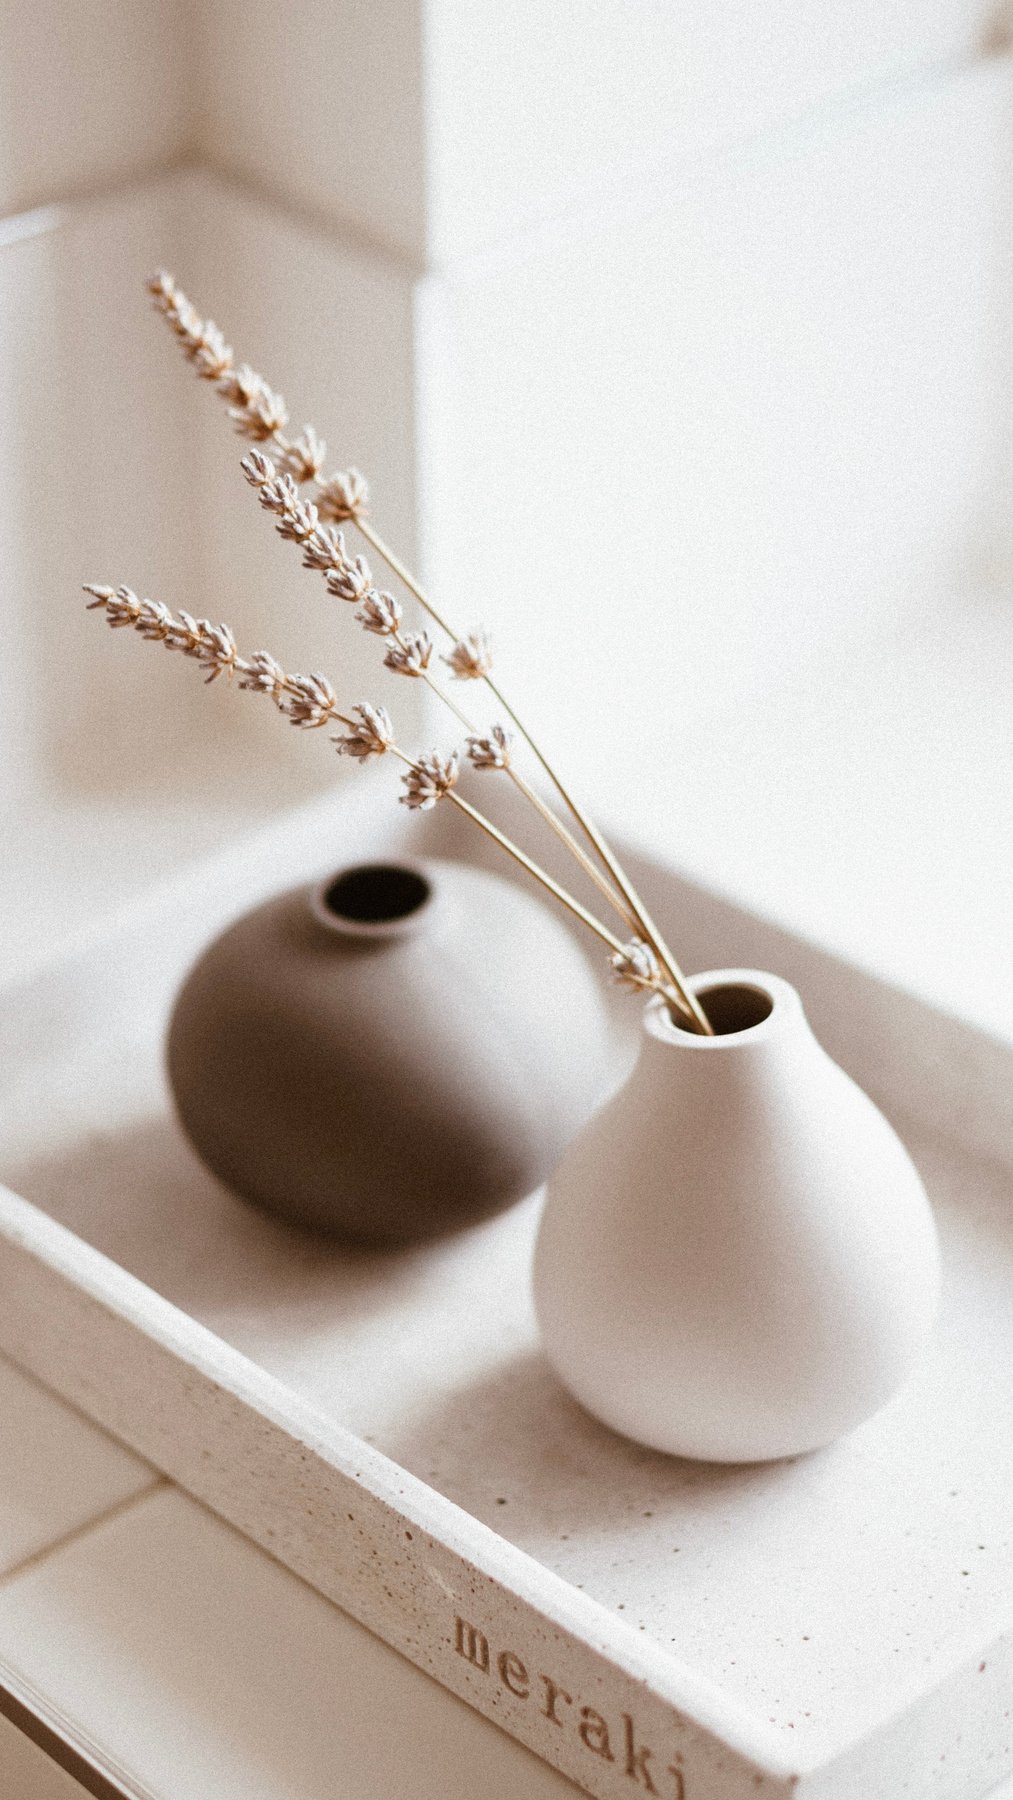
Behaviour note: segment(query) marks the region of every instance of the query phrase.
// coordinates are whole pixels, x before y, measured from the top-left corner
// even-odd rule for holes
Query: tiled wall
[[[77,580],[105,574],[219,618],[298,665],[334,670],[343,694],[405,701],[258,513],[235,471],[239,450],[209,393],[198,391],[138,293],[144,271],[166,260],[243,353],[330,439],[334,458],[368,468],[384,535],[422,560],[456,620],[494,624],[511,684],[606,812],[625,817],[678,860],[906,979],[929,963],[951,969],[936,997],[957,1000],[984,972],[940,958],[957,885],[907,965],[892,915],[924,909],[933,790],[953,777],[952,735],[919,725],[935,694],[931,640],[965,671],[960,775],[987,819],[1003,809],[999,671],[1013,663],[1008,485],[1011,88],[1007,13],[972,0],[728,8],[435,0],[128,5],[122,0],[47,0],[0,23],[6,146],[0,160],[3,206],[54,209],[0,228],[4,411],[0,492],[7,573],[0,616],[17,653],[0,664],[0,750],[10,788],[47,799],[57,859],[84,806],[135,805],[132,849],[113,818],[95,828],[121,887],[280,800],[342,773],[326,745],[302,740],[239,695],[204,695],[185,670],[104,632],[76,608]],[[979,835],[938,860],[973,872],[974,903],[998,888],[995,840]],[[857,796],[878,783],[862,752],[890,730],[893,788],[873,819]],[[83,849],[70,872],[91,907],[105,890]],[[992,941],[998,915],[978,913],[974,936]],[[916,695],[905,695],[913,660],[929,657]],[[845,882],[817,878],[836,850]],[[837,790],[828,833],[819,794]]]

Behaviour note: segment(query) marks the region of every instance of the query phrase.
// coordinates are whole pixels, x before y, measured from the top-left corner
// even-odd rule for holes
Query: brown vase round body
[[[540,1186],[617,1077],[617,1050],[599,984],[565,927],[545,906],[509,882],[463,864],[433,861],[354,866],[325,882],[287,892],[238,920],[203,953],[181,989],[170,1025],[167,1054],[170,1081],[181,1122],[201,1158],[233,1191],[283,1217],[360,1242],[403,1243],[435,1236],[492,1215]]]

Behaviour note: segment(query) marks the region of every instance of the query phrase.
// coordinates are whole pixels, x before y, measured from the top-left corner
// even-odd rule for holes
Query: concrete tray
[[[795,1793],[807,1800],[976,1800],[1010,1771],[1013,1697],[1013,1051],[652,865],[645,870],[652,901],[689,967],[743,964],[774,969],[798,984],[818,1036],[894,1119],[920,1165],[939,1213],[947,1265],[943,1314],[934,1353],[893,1405],[843,1443],[818,1455],[770,1466],[718,1469],[647,1454],[596,1425],[560,1390],[540,1356],[527,1287],[538,1198],[452,1241],[394,1256],[355,1254],[299,1235],[246,1208],[207,1176],[176,1129],[165,1091],[160,1051],[166,1012],[185,966],[220,924],[264,894],[348,858],[390,849],[360,806],[328,798],[148,898],[24,986],[0,994],[0,1303],[0,1347],[392,1644],[602,1800],[653,1792],[670,1800],[733,1800]]]

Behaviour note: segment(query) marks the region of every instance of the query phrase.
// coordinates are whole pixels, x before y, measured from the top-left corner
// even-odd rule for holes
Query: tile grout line
[[[145,1485],[47,1543],[9,1567],[0,1571],[0,1592],[53,1556],[72,1546],[95,1530],[118,1519],[137,1505],[163,1489],[174,1485],[168,1476],[156,1474]]]

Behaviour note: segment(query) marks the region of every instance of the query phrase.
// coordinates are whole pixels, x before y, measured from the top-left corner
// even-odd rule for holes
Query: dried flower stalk
[[[652,947],[640,939],[634,938],[611,957],[611,964],[615,979],[621,984],[637,990],[653,990],[657,988],[660,978],[660,970],[657,957]]]
[[[471,737],[479,737],[473,722],[430,674],[433,646],[428,633],[403,634],[401,605],[391,596],[372,587],[372,571],[363,556],[349,557],[342,532],[321,524],[315,504],[301,502],[291,478],[279,475],[271,457],[254,450],[243,459],[241,469],[267,511],[278,518],[278,534],[302,546],[304,566],[323,573],[329,593],[348,602],[362,601],[354,617],[370,632],[391,639],[383,663],[394,673],[423,680],[433,693],[449,708]],[[509,759],[476,765],[501,768],[584,869],[586,874],[629,926],[636,927],[636,917],[558,817],[534,791]],[[484,678],[483,670],[489,663],[489,643],[484,633],[475,633],[456,644],[448,660],[460,678]]]
[[[357,722],[341,715],[332,685],[323,674],[287,674],[268,652],[258,651],[247,660],[240,655],[231,629],[226,624],[215,625],[206,619],[195,619],[185,610],[174,616],[164,604],[140,598],[129,588],[87,584],[83,590],[91,595],[88,610],[103,609],[108,624],[114,628],[131,627],[148,641],[158,641],[193,658],[207,670],[206,682],[212,682],[222,675],[237,676],[240,689],[267,693],[286,717],[299,728],[314,729],[332,722],[344,723],[354,730]]]
[[[339,753],[361,760],[389,753],[406,766],[402,802],[413,810],[429,811],[442,798],[449,799],[612,951],[621,955],[623,946],[586,908],[482,814],[454,791],[460,763],[456,752],[446,757],[435,751],[413,758],[396,744],[390,719],[385,710],[362,701],[352,706],[350,715],[340,711],[333,687],[324,674],[288,674],[268,651],[257,651],[247,658],[240,655],[232,629],[182,612],[175,616],[163,603],[139,598],[131,588],[85,583],[89,610],[101,610],[113,629],[131,628],[148,641],[159,641],[193,659],[208,670],[207,683],[221,676],[238,677],[239,689],[269,694],[280,711],[298,728],[318,728],[329,723],[343,724],[347,731],[332,738]],[[675,996],[660,980],[656,989],[671,1001]]]
[[[364,522],[368,499],[368,485],[356,469],[343,470],[320,482],[319,472],[326,448],[309,424],[294,445],[282,435],[287,416],[283,401],[246,365],[234,375],[231,353],[213,321],[204,322],[168,273],[161,270],[147,283],[156,306],[165,315],[199,374],[215,381],[241,434],[274,445],[280,454],[281,474],[269,458],[254,449],[243,462],[244,471],[267,509],[280,515],[279,533],[304,545],[304,563],[326,572],[329,590],[339,599],[364,600],[372,580],[363,558],[347,559],[342,539],[319,525],[320,518],[356,523],[441,629],[455,641],[447,662],[456,678],[484,680],[533,749],[574,817],[608,865],[611,855],[576,808],[552,770],[491,681],[492,660],[488,639],[482,631],[459,637],[437,613],[408,572]],[[506,765],[515,784],[578,861],[604,896],[629,923],[644,925],[645,916],[625,887],[618,864],[608,869],[618,895],[555,815],[511,766]],[[431,650],[423,662],[398,642],[387,651],[386,665],[399,674],[422,675],[427,671]],[[299,500],[295,484],[313,479],[320,483],[316,508]],[[473,735],[474,726],[431,679],[426,682],[456,714]],[[277,420],[270,432],[264,426],[276,414]]]
[[[459,758],[456,751],[447,757],[442,757],[435,751],[418,757],[414,767],[404,779],[405,792],[401,797],[401,802],[413,810],[428,811],[456,786],[459,770]]]
[[[492,667],[491,645],[487,634],[480,629],[455,642],[450,654],[441,658],[451,669],[454,676],[460,680],[486,680],[491,673]]]
[[[480,672],[480,677],[534,755],[565,806],[594,849],[625,902],[628,916],[647,941],[654,946],[676,999],[675,1004],[693,1028],[703,1035],[713,1035],[713,1030],[700,1003],[687,985],[684,974],[640,896],[594,823],[577,803],[493,678],[490,666]],[[418,582],[384,542],[365,517],[364,510],[355,515],[355,523],[362,534],[412,594],[427,613],[455,642],[455,650],[464,642],[439,615]]]
[[[352,726],[348,735],[335,737],[332,741],[337,745],[339,754],[346,754],[358,760],[363,760],[373,755],[381,754],[393,746],[393,725],[385,709],[363,702],[353,705],[352,712],[356,717],[356,723]]]
[[[474,735],[468,736],[467,747],[469,758],[473,766],[478,769],[508,769],[510,765],[510,755],[514,736],[499,725],[494,725],[487,736],[483,737]]]
[[[166,318],[200,377],[212,382],[226,401],[237,431],[255,443],[271,443],[279,455],[281,474],[264,454],[254,450],[244,463],[244,471],[260,492],[262,503],[279,515],[278,531],[307,547],[304,559],[327,574],[328,588],[339,597],[362,602],[372,586],[363,558],[326,562],[337,543],[321,521],[352,522],[434,622],[454,643],[447,662],[458,679],[482,679],[516,730],[523,737],[621,897],[617,907],[643,934],[632,942],[644,945],[658,960],[678,1006],[696,1030],[711,1036],[711,1026],[645,905],[599,831],[579,807],[493,679],[488,643],[479,633],[461,636],[441,617],[421,586],[367,520],[368,488],[364,478],[352,468],[321,479],[325,448],[310,425],[294,443],[284,435],[288,415],[284,402],[247,364],[235,369],[233,354],[213,321],[204,321],[168,273],[162,270],[147,283],[155,304]],[[397,672],[426,679],[432,648],[425,633],[405,641],[396,629],[385,662]],[[613,905],[617,895],[550,810],[536,800],[537,808],[588,869]],[[318,483],[317,503],[298,499],[296,485],[311,481]],[[521,785],[509,759],[478,766],[503,768]],[[455,703],[435,689],[476,737]],[[522,784],[528,798],[534,792]]]

